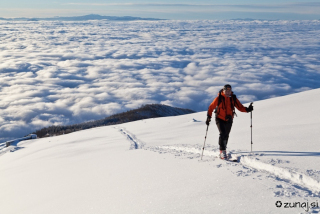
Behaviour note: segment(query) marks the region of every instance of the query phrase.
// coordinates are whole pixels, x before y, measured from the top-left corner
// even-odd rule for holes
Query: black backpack
[[[226,109],[225,102],[225,97],[221,95],[221,94],[223,90],[222,88],[219,92],[218,104],[214,112],[216,114],[216,118],[218,116],[219,112],[218,113],[220,103],[223,102],[223,109],[227,110]],[[233,113],[232,117],[234,115],[238,116],[237,115],[235,111],[235,105],[237,105],[237,99],[236,95],[232,93],[232,98],[230,104],[231,104],[231,108]]]

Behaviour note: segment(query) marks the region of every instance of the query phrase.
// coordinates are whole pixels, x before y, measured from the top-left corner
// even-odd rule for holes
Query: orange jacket
[[[230,97],[227,97],[222,90],[221,94],[224,98],[225,99],[221,98],[221,100],[217,110],[217,117],[221,119],[226,121],[226,116],[229,115],[233,118],[234,116],[233,110],[230,102],[232,102],[232,105],[242,112],[247,112],[245,107],[241,104],[239,100],[236,97],[236,101],[235,103],[233,97],[233,92]],[[219,93],[218,95],[213,101],[210,105],[207,114],[208,116],[212,117],[212,113],[215,108],[217,107],[219,99]]]

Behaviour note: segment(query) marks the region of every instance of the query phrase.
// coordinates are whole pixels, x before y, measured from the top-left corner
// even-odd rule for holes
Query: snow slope
[[[201,149],[204,141],[206,112],[180,116],[151,119],[128,123],[117,126],[102,127],[55,137],[20,142],[0,154],[0,212],[8,214],[31,213],[156,213],[319,213],[320,169],[319,163],[320,153],[319,135],[320,123],[319,101],[320,89],[309,91],[261,101],[254,103],[253,122],[253,153],[250,153],[250,114],[241,113],[235,118],[228,146],[228,150],[239,159],[239,163],[227,162],[218,159],[217,129],[212,121],[210,125],[203,160],[200,160]]]

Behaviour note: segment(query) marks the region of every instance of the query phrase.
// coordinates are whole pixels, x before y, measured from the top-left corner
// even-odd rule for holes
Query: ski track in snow
[[[302,187],[308,188],[314,192],[319,194],[320,190],[320,182],[314,179],[307,175],[297,172],[295,172],[289,169],[282,168],[266,163],[259,161],[259,159],[254,157],[247,156],[243,156],[242,158],[241,156],[241,163],[245,166],[253,168],[258,170],[262,170],[270,173],[276,176],[281,179],[286,180],[288,180]]]
[[[218,147],[208,145],[205,149],[203,161],[213,161],[218,160],[219,162],[216,166],[217,168],[224,167],[229,167],[233,173],[238,176],[254,176],[254,179],[262,180],[263,176],[277,183],[274,187],[268,187],[274,191],[275,197],[290,197],[294,196],[315,197],[320,197],[320,182],[311,177],[312,173],[319,173],[318,171],[314,172],[314,170],[308,170],[307,174],[296,172],[289,168],[288,169],[275,166],[277,164],[290,162],[278,159],[276,160],[272,159],[267,163],[261,162],[258,157],[262,154],[256,154],[247,156],[243,155],[239,155],[240,151],[231,150],[230,152],[232,156],[238,157],[238,163],[223,161],[218,158],[219,152]],[[177,157],[185,157],[189,159],[200,158],[202,151],[202,147],[199,145],[187,145],[181,144],[183,145],[146,147],[145,149],[148,150],[160,153],[160,154],[169,153],[173,154]]]
[[[136,138],[135,135],[132,134],[125,129],[124,128],[116,127],[115,127],[117,130],[118,128],[121,133],[122,134],[126,136],[126,137],[129,141],[131,143],[130,150],[138,149],[142,149],[145,144],[141,141]]]
[[[223,161],[218,158],[219,154],[219,150],[217,146],[207,145],[204,151],[202,162],[219,161],[219,162],[216,166],[217,168],[226,167],[231,170],[231,172],[237,176],[251,176],[255,179],[259,180],[263,180],[263,177],[270,179],[275,182],[275,187],[267,187],[273,191],[275,197],[292,197],[296,196],[303,197],[316,197],[320,198],[320,182],[312,177],[320,176],[320,171],[311,170],[307,170],[306,174],[296,172],[290,168],[282,168],[275,165],[289,163],[289,161],[278,159],[274,159],[268,160],[268,163],[263,162],[258,158],[264,155],[259,153],[248,155],[241,155],[241,150],[230,150],[231,157],[238,159],[238,162]],[[202,151],[202,145],[186,145],[188,144],[172,145],[156,146],[146,147],[145,144],[134,135],[123,128],[116,127],[131,143],[130,149],[143,149],[161,154],[172,154],[177,157],[191,159],[200,159]]]
[[[232,172],[238,176],[251,176],[255,175],[255,179],[262,180],[262,176],[272,179],[276,182],[280,182],[283,184],[277,184],[275,188],[270,188],[274,190],[275,196],[282,196],[289,197],[298,195],[307,197],[309,196],[316,197],[320,197],[320,182],[311,177],[310,175],[320,173],[318,171],[308,170],[308,175],[301,173],[296,172],[291,169],[282,168],[274,165],[282,163],[289,163],[288,161],[271,159],[268,163],[264,163],[257,158],[262,154],[256,154],[247,156],[243,155],[239,155],[240,151],[231,150],[230,153],[234,156],[238,157],[238,163],[234,163],[218,159],[219,151],[218,147],[208,145],[205,149],[204,154],[204,161],[212,161],[219,160],[220,162],[215,166],[218,168],[225,166],[231,166],[236,168]],[[169,153],[173,154],[177,157],[181,156],[185,156],[190,159],[196,158],[200,158],[202,151],[202,147],[199,145],[177,145],[173,146],[164,146],[148,147],[145,149],[161,153]]]

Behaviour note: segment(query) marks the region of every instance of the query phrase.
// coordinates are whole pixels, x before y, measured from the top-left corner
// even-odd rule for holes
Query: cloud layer
[[[75,22],[9,22],[1,21],[0,26],[0,123],[1,139],[19,137],[45,126],[77,123],[89,120],[99,119],[112,114],[135,108],[148,103],[159,103],[201,111],[205,110],[224,84],[229,83],[242,102],[248,102],[320,87],[320,45],[318,37],[320,33],[320,21],[189,21],[119,22],[97,21]]]

